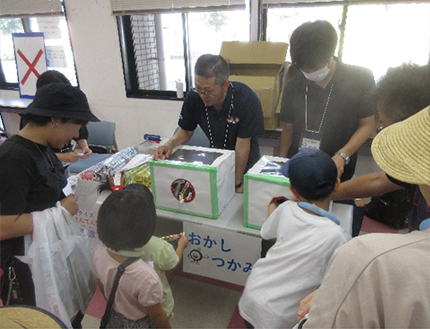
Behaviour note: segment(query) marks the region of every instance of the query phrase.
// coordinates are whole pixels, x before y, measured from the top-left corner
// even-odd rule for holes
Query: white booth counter
[[[189,241],[189,245],[184,252],[183,263],[183,271],[239,285],[244,285],[255,262],[261,257],[261,240],[259,228],[244,227],[244,195],[235,193],[216,219],[162,209],[157,209],[157,228],[155,234],[157,236],[169,235],[184,232]],[[100,197],[97,192],[98,181],[78,181],[75,190],[80,201],[80,207],[85,205],[75,217],[83,229],[87,230],[91,237],[97,240],[96,227],[96,220],[99,207],[106,195]],[[343,228],[348,232],[352,232],[352,206],[340,204],[333,204],[331,211],[339,219]],[[261,216],[267,216],[267,205]]]

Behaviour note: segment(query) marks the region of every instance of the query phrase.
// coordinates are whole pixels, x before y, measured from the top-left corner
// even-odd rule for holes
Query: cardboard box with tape
[[[286,55],[288,47],[288,43],[276,42],[257,41],[245,42],[234,41],[230,42],[223,42],[220,53],[227,61],[230,67],[230,80],[243,82],[255,91],[261,100],[266,130],[275,130],[278,126],[278,118],[276,111],[282,92],[282,81]]]

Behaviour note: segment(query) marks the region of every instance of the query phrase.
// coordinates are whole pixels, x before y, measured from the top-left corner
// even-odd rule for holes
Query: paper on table
[[[129,163],[120,170],[120,172],[123,172],[128,170],[137,167],[142,164],[147,162],[152,159],[152,155],[146,154],[138,154],[132,158]]]

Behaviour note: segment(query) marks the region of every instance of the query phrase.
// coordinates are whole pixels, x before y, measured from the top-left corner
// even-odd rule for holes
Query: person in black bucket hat
[[[79,89],[64,83],[52,83],[39,88],[32,103],[20,114],[23,116],[30,114],[38,116],[49,117],[55,117],[67,119],[76,119],[84,121],[101,121],[91,113],[86,95]]]
[[[76,88],[64,83],[52,83],[38,89],[32,103],[21,113],[27,121],[26,126],[15,135],[7,139],[0,147],[0,213],[1,267],[5,273],[1,279],[1,297],[4,302],[8,301],[10,305],[16,304],[25,305],[36,305],[32,276],[28,265],[22,262],[14,256],[24,255],[24,236],[33,233],[33,217],[32,212],[41,211],[50,211],[58,202],[73,215],[77,213],[79,209],[77,198],[73,193],[66,197],[63,190],[67,183],[64,173],[63,165],[54,153],[53,148],[60,148],[74,138],[78,136],[80,128],[89,121],[99,121],[97,117],[92,114],[85,94]],[[80,327],[81,315],[76,317],[73,327]],[[10,282],[9,277],[15,277],[14,281]]]
[[[80,159],[86,159],[92,156],[93,152],[89,147],[87,142],[88,136],[88,130],[86,125],[82,125],[77,138],[73,138],[75,143],[71,142],[69,144],[65,145],[60,148],[54,150],[57,156],[62,162],[65,169],[65,177],[68,178],[70,174],[69,165],[76,162]],[[58,71],[54,70],[47,70],[40,75],[37,80],[36,84],[36,88],[39,89],[42,87],[52,83],[64,83],[71,85],[69,79],[62,73]],[[25,117],[21,116],[20,129],[23,129],[26,123]],[[74,150],[76,146],[79,146],[78,150]]]

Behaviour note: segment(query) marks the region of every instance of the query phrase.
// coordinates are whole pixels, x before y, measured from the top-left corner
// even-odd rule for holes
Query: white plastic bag
[[[36,298],[36,305],[51,312],[60,318],[67,326],[71,327],[70,319],[74,317],[79,310],[84,313],[95,291],[95,278],[92,268],[92,253],[88,237],[81,234],[78,224],[70,213],[57,202],[57,206],[43,211],[33,213],[33,234],[25,236],[25,256],[19,258],[24,262],[28,263],[32,272]]]

